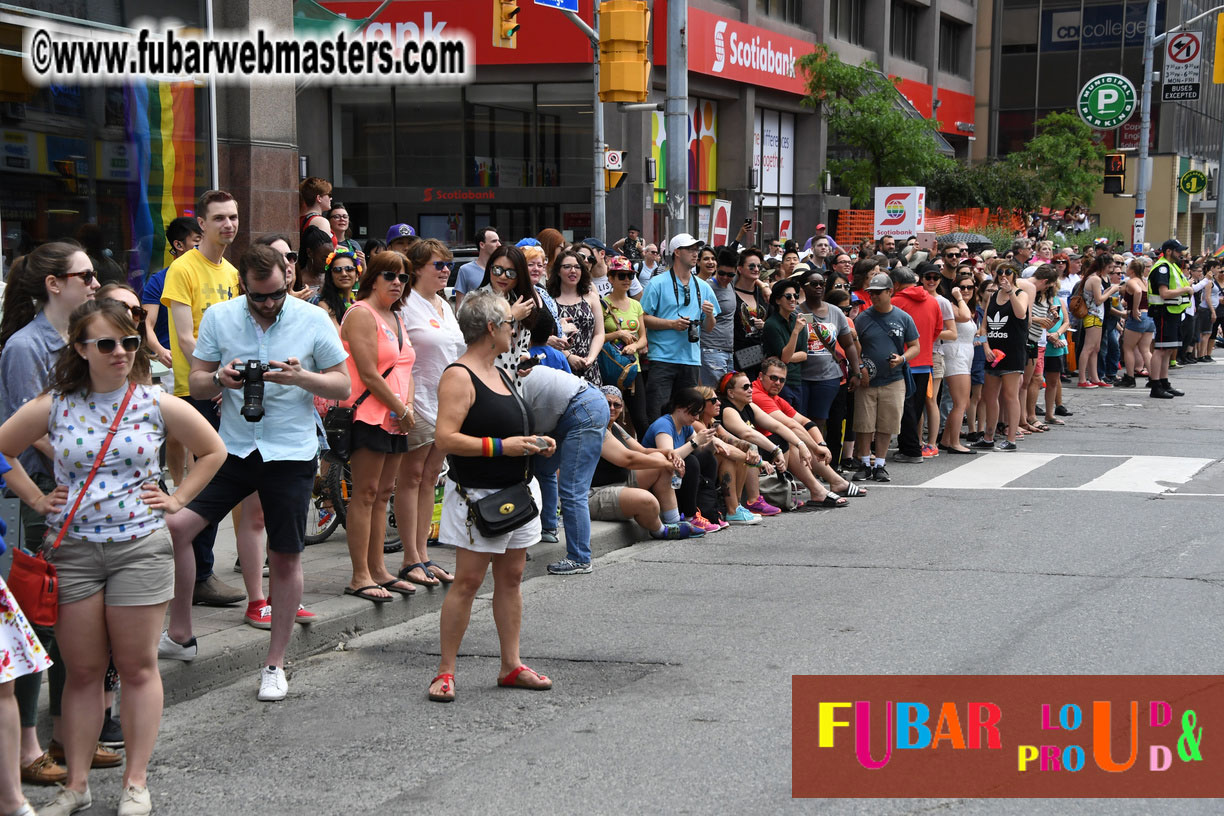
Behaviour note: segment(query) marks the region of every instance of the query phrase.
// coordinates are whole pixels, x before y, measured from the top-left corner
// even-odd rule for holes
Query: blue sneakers
[[[566,558],[547,566],[548,573],[555,575],[590,574],[593,568],[591,563],[587,562],[586,563],[578,562]]]
[[[680,521],[682,522],[671,524],[666,524],[662,532],[651,532],[650,534],[653,538],[661,540],[683,539],[701,537],[705,536],[705,531],[695,527],[687,521]]]

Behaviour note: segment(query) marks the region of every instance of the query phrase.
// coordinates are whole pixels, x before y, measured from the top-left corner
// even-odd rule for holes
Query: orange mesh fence
[[[1014,230],[1022,228],[1023,221],[1013,213],[1001,213],[988,209],[980,208],[942,212],[927,210],[925,215],[927,230],[943,235],[955,232],[976,232],[985,227],[1002,227]],[[852,246],[867,238],[874,237],[874,211],[869,209],[859,210],[838,210],[834,238],[841,246]]]

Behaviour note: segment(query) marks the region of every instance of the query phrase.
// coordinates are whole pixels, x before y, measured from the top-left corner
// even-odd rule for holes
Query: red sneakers
[[[295,622],[304,625],[308,625],[314,622],[318,619],[318,615],[309,611],[303,606],[300,604],[295,616]]]
[[[248,606],[244,616],[247,624],[255,628],[267,630],[271,630],[271,606],[264,598],[248,602]]]

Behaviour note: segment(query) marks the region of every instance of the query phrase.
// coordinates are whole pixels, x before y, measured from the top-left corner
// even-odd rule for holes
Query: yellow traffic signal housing
[[[619,188],[626,181],[627,173],[621,171],[605,170],[605,190],[611,190]]]
[[[493,0],[493,28],[492,43],[495,47],[516,48],[517,44],[516,34],[520,27],[517,18],[520,11],[518,0]]]
[[[1121,153],[1106,154],[1103,192],[1109,194],[1119,194],[1124,193],[1126,167],[1125,154]]]
[[[608,0],[600,5],[600,82],[599,97],[602,102],[646,102],[650,88],[651,66],[648,53],[650,21],[648,4],[642,0]]]

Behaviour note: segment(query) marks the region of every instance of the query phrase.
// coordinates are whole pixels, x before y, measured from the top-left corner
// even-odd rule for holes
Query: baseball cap
[[[668,253],[674,253],[677,249],[684,248],[693,248],[701,245],[701,241],[687,233],[680,233],[672,238],[668,243]]]
[[[416,233],[413,227],[405,223],[401,223],[392,226],[388,231],[386,237],[386,242],[388,245],[397,239],[407,237],[415,237]]]
[[[601,240],[593,237],[584,238],[583,243],[594,249],[602,251],[608,256],[617,256],[622,254],[613,248],[609,247]]]
[[[1170,238],[1161,245],[1161,253],[1171,250],[1182,252],[1187,251],[1188,247],[1184,245],[1174,238]]]
[[[885,273],[878,273],[872,276],[866,288],[867,291],[877,291],[890,290],[894,287],[891,277]]]

